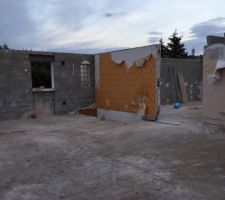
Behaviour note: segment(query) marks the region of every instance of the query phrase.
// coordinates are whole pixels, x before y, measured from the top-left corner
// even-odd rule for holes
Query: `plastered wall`
[[[106,53],[96,56],[98,66],[96,68],[96,72],[98,72],[96,80],[96,104],[98,109],[106,109],[115,111],[119,111],[133,113],[139,113],[140,115],[144,115],[151,116],[156,115],[158,107],[157,104],[157,72],[158,52],[158,47],[152,46],[151,48],[147,47],[121,51],[118,52]]]
[[[225,62],[225,45],[223,44],[214,44],[207,47],[204,52],[203,73],[203,111],[205,117],[209,119],[216,120],[218,120],[224,123],[225,123],[225,68],[218,70],[219,79],[214,83],[212,84],[209,83],[208,76],[214,74],[218,60],[224,60]]]

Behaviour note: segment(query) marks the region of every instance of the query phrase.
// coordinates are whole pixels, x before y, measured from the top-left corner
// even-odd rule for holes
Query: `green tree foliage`
[[[168,57],[168,50],[167,46],[165,46],[163,41],[161,37],[160,41],[161,49],[161,57]]]
[[[181,43],[182,37],[183,36],[179,36],[176,30],[175,30],[173,34],[168,38],[169,40],[168,44],[165,46],[163,43],[162,38],[160,41],[161,47],[162,57],[175,58],[186,58],[188,55],[184,46],[184,43]]]
[[[0,45],[0,49],[10,50],[8,49],[10,49],[6,43],[2,45]]]

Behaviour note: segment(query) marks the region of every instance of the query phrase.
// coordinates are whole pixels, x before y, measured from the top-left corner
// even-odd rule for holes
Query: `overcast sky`
[[[0,43],[7,43],[11,48],[20,49],[46,50],[72,52],[89,53],[93,53],[117,49],[140,46],[157,43],[161,37],[165,42],[176,28],[181,35],[182,33],[185,45],[188,50],[195,48],[197,52],[201,52],[205,43],[205,37],[210,34],[222,36],[225,31],[225,0],[172,0],[168,1],[162,0],[0,0]]]

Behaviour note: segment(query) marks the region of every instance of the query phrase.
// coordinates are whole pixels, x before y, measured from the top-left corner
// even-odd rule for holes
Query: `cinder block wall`
[[[175,74],[179,72],[183,74],[184,80],[185,82],[188,99],[190,101],[201,101],[202,99],[202,76],[203,64],[201,59],[180,59],[162,58],[161,61],[160,87],[161,103],[162,104],[170,104],[175,102],[176,98],[177,88],[175,84],[174,75]]]
[[[32,89],[31,66],[29,56],[30,54],[45,55],[49,55],[54,56],[53,65],[54,63],[54,77],[55,81],[54,100],[54,110],[55,114],[64,114],[75,110],[81,107],[89,106],[95,102],[95,84],[94,55],[73,54],[65,53],[37,52],[22,51],[0,50],[0,120],[20,118],[31,114],[33,110],[33,94]],[[89,88],[80,88],[80,63],[84,60],[90,61],[90,75],[91,83]],[[62,61],[64,61],[64,65],[62,65]]]
[[[0,120],[4,120],[22,117],[25,114],[32,111],[32,94],[31,90],[32,84],[31,85],[30,65],[29,58],[28,54],[22,51],[18,51],[0,50]]]
[[[62,114],[70,112],[79,108],[80,107],[85,107],[90,105],[95,102],[95,80],[94,73],[95,75],[94,62],[94,56],[92,55],[68,54],[58,53],[54,55],[55,59],[54,61],[55,73],[54,71],[55,77],[55,114]],[[80,63],[84,60],[90,61],[90,87],[86,88],[80,88]],[[64,61],[65,65],[62,65],[62,61]],[[73,68],[74,65],[74,70]]]

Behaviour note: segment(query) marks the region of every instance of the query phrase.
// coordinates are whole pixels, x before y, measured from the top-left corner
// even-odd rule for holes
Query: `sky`
[[[0,0],[0,44],[7,43],[10,48],[17,49],[27,49],[49,51],[85,53],[96,53],[113,50],[156,44],[161,37],[165,43],[175,30],[180,34],[187,50],[191,52],[192,47],[196,49],[197,54],[202,53],[206,40],[206,35],[214,35],[223,36],[225,29],[225,0],[172,0],[168,1],[162,0]]]

